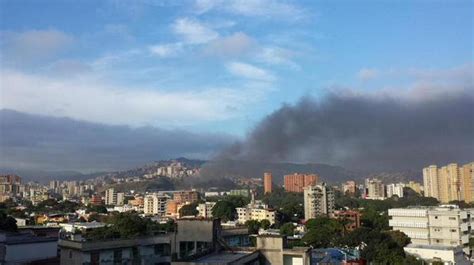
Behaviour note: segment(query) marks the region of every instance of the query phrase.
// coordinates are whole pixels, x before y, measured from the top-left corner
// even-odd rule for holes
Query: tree
[[[212,209],[212,211],[213,217],[222,219],[225,223],[226,222],[230,220],[234,220],[236,213],[236,207],[230,202],[226,200],[221,200],[216,203],[216,204]]]
[[[248,233],[251,234],[258,234],[259,228],[261,227],[261,223],[259,221],[255,220],[248,220],[245,224],[248,228]]]
[[[284,224],[280,227],[280,234],[284,236],[293,236],[294,234],[295,227],[293,223],[289,222]]]
[[[0,230],[11,232],[16,232],[17,230],[16,220],[13,218],[7,215],[4,211],[0,211]]]
[[[269,220],[265,219],[260,222],[260,227],[266,230],[270,228],[271,224]]]
[[[101,205],[89,205],[86,210],[86,213],[102,213],[106,214],[107,212],[107,208],[105,206]]]
[[[196,216],[198,214],[197,205],[196,203],[191,203],[193,204],[188,204],[181,207],[179,211],[180,216]]]

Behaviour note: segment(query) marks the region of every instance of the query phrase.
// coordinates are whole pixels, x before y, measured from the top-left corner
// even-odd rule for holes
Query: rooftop
[[[247,251],[229,252],[225,251],[227,252],[222,252],[213,254],[200,258],[195,261],[193,261],[193,263],[212,264],[224,264],[230,262],[236,261],[253,253],[254,252]]]

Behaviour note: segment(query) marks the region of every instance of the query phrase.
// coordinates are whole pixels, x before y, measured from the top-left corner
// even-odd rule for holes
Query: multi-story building
[[[353,196],[356,192],[357,188],[355,181],[346,181],[346,182],[342,184],[342,190],[343,194],[349,195]]]
[[[237,222],[241,224],[245,224],[248,220],[258,220],[256,221],[269,220],[270,224],[274,224],[276,219],[276,211],[270,208],[265,204],[260,201],[256,201],[252,200],[250,204],[245,207],[240,207],[236,208],[238,218]]]
[[[464,252],[469,255],[470,254],[469,243],[471,228],[470,223],[474,220],[474,216],[471,217],[471,213],[474,213],[474,209],[460,209],[459,207],[451,205],[447,205],[439,207],[398,208],[389,209],[388,213],[391,218],[388,225],[394,230],[398,230],[404,233],[411,238],[411,242],[416,245],[448,246],[449,247],[462,246]]]
[[[105,204],[108,205],[123,205],[124,201],[124,193],[119,193],[117,192],[112,188],[108,189],[107,189],[105,193]]]
[[[206,218],[211,218],[213,217],[212,212],[212,208],[215,206],[216,202],[206,202],[204,203],[200,203],[198,206],[198,216]]]
[[[295,173],[291,175],[285,175],[284,178],[284,185],[285,191],[290,192],[299,192],[297,193],[303,192],[304,188],[309,186],[316,185],[317,184],[319,180],[319,176],[315,174],[301,174]]]
[[[366,199],[379,200],[383,200],[386,198],[385,195],[385,187],[381,180],[379,180],[375,178],[371,179],[366,179],[365,184],[366,192],[365,197]]]
[[[19,176],[15,175],[0,175],[0,202],[2,202],[7,199],[13,197],[17,196],[19,194],[21,183],[21,179]]]
[[[413,181],[409,181],[407,185],[407,187],[411,189],[417,193],[421,195],[422,193],[422,185],[420,183]]]
[[[334,209],[335,205],[335,200],[333,191],[323,183],[319,185],[309,186],[304,189],[304,200],[305,218],[306,220],[320,216],[333,216]]]
[[[395,195],[399,197],[400,198],[404,196],[404,194],[403,190],[405,186],[405,184],[403,183],[391,183],[393,184],[389,184],[386,186],[387,196],[389,198]]]
[[[472,162],[462,166],[460,170],[460,193],[461,199],[462,199],[467,202],[470,203],[474,202],[474,162]]]
[[[147,215],[152,215],[165,216],[167,212],[167,203],[170,198],[169,197],[165,195],[154,194],[150,194],[145,196],[144,201],[144,214]]]
[[[338,211],[334,211],[334,218],[337,219],[345,221],[345,227],[347,231],[352,231],[360,227],[361,223],[361,215],[359,211],[353,210],[336,210]]]
[[[272,191],[272,173],[266,172],[264,174],[264,194],[271,193]]]
[[[229,195],[235,196],[239,196],[248,197],[250,196],[250,191],[247,189],[232,189],[234,190],[230,190]]]
[[[189,203],[193,203],[198,201],[199,196],[197,191],[190,190],[192,191],[177,191],[173,193],[173,199],[176,203],[180,204]]]
[[[456,200],[463,200],[467,202],[474,202],[474,162],[471,162],[460,167],[455,163],[451,163],[445,166],[439,168],[435,165],[431,165],[423,169],[423,182],[425,194],[424,195],[428,197],[433,197],[439,200],[440,202],[445,203]]]

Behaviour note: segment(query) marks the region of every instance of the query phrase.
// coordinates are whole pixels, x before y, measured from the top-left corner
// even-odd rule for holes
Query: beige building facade
[[[460,166],[456,163],[451,163],[445,166],[441,167],[435,165],[431,165],[423,169],[424,195],[427,197],[434,197],[443,203],[447,203],[458,200],[469,202],[474,202],[474,162],[473,162]]]

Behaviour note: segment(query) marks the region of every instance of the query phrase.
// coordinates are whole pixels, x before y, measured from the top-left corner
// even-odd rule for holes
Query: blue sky
[[[242,136],[265,116],[285,104],[293,104],[307,94],[319,99],[329,91],[343,89],[358,93],[373,93],[388,91],[395,95],[435,78],[455,79],[473,66],[473,1],[274,1],[270,0],[226,1],[213,0],[191,1],[3,1],[1,5],[1,108],[48,116],[63,117],[112,125],[149,126],[203,132],[221,132]]]

